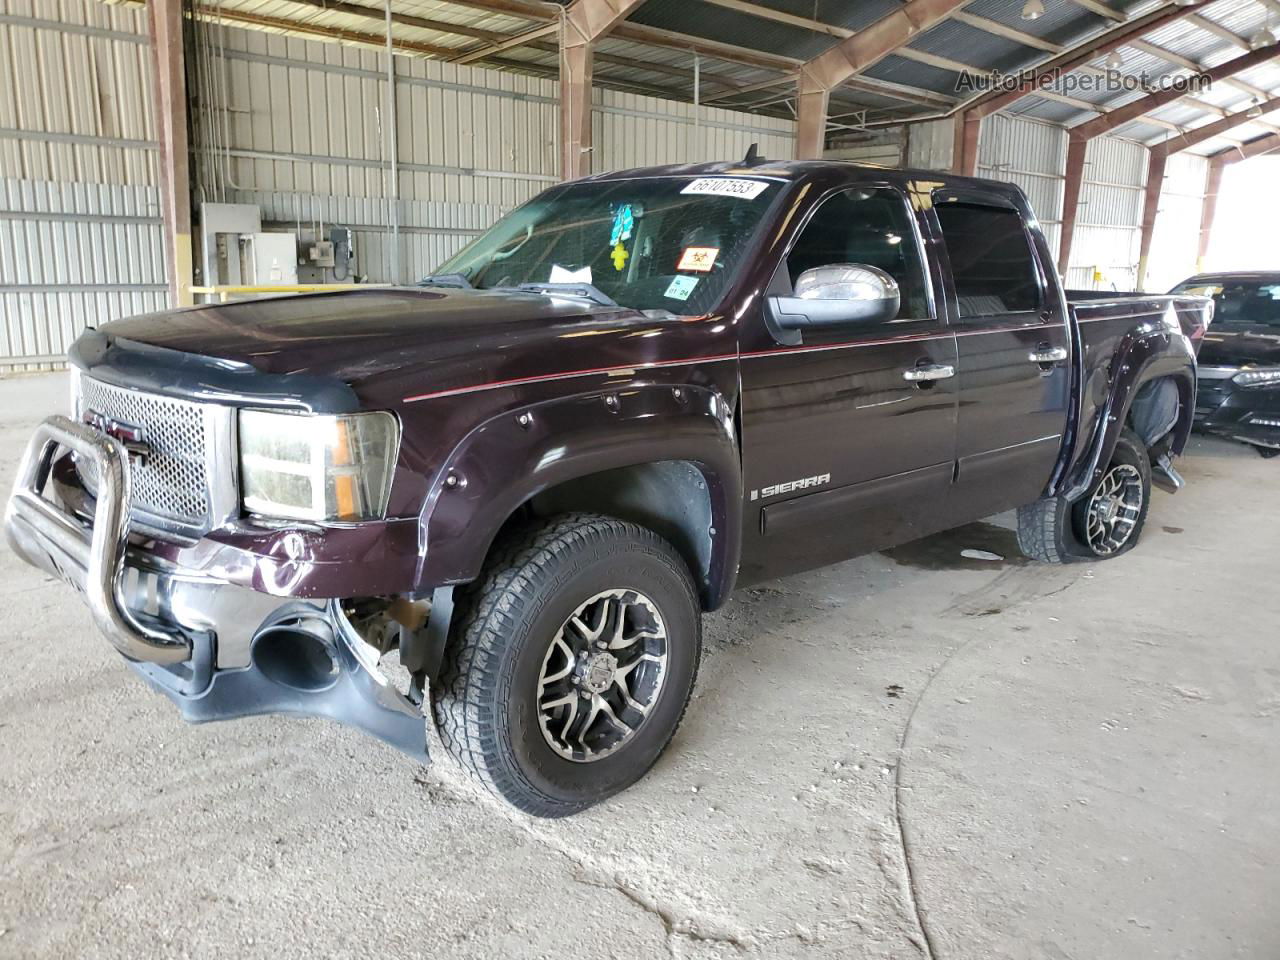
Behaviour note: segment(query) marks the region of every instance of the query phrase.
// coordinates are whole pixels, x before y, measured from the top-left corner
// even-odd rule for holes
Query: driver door
[[[817,331],[764,330],[754,347],[744,341],[741,362],[745,505],[744,548],[740,582],[756,581],[836,561],[933,532],[942,524],[942,506],[952,479],[957,411],[957,345],[934,301],[937,277],[930,274],[916,214],[896,186],[878,185],[837,190],[820,202],[795,240],[770,292],[789,296],[804,270],[837,264],[868,265],[888,273],[899,284],[900,306],[896,316]]]

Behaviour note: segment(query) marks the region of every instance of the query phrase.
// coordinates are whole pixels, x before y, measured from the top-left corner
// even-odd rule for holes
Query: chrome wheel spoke
[[[573,762],[589,762],[602,758],[623,746],[647,720],[663,686],[667,674],[668,640],[664,619],[652,600],[635,590],[617,589],[600,592],[577,607],[547,646],[538,682],[537,718],[546,743],[560,756]]]

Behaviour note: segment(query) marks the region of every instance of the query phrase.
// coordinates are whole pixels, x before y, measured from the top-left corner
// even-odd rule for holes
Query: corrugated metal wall
[[[79,0],[0,0],[0,76],[5,78],[0,101],[0,368],[38,369],[60,359],[73,338],[88,324],[162,308],[167,302],[156,184],[157,156],[150,110],[150,66],[144,11]]]
[[[387,168],[381,124],[385,105],[385,58],[376,51],[228,28],[209,28],[207,55],[226,72],[227,89],[212,117],[229,117],[224,153],[203,160],[213,199],[260,204],[266,219],[338,222],[355,228],[358,270],[372,282],[388,282],[392,260]],[[395,57],[400,171],[399,235],[403,282],[426,274],[506,211],[558,181],[558,84],[553,81],[423,59]],[[599,89],[595,90],[593,171],[648,165],[740,157],[754,141],[765,156],[792,157],[794,150],[794,123]]]
[[[795,148],[795,123],[787,120],[750,115],[716,108],[662,100],[610,90],[596,89],[594,98],[592,171],[597,172],[659,164],[741,159],[752,143],[757,143],[762,156],[779,159],[792,159]]]
[[[0,76],[16,84],[0,98],[0,369],[55,363],[83,327],[167,305],[157,187],[157,146],[150,110],[152,81],[145,10],[86,0],[0,0]],[[379,51],[229,28],[208,27],[191,55],[209,78],[201,124],[203,150],[193,159],[205,200],[257,203],[268,220],[339,223],[356,229],[357,270],[373,281],[389,281],[392,259],[384,124],[386,100],[385,60]],[[435,267],[505,212],[558,180],[558,85],[553,81],[397,55],[396,70],[401,279],[411,280]],[[740,157],[754,141],[767,157],[793,156],[794,123],[597,89],[593,170]]]
[[[1148,152],[1140,143],[1100,136],[1088,144],[1070,265],[1066,281],[1068,288],[1114,289],[1123,291],[1136,289],[1140,228]]]

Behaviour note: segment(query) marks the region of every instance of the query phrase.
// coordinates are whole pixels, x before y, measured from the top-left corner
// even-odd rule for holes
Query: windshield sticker
[[[683,301],[687,300],[699,282],[699,277],[675,276],[665,291],[664,296],[668,298]]]
[[[631,237],[634,224],[634,214],[631,204],[624,204],[615,212],[611,233],[610,246],[614,248]]]
[[[572,270],[558,265],[553,265],[548,282],[553,283],[585,283],[589,284],[593,282],[591,266],[587,266],[576,270]]]
[[[630,254],[620,241],[612,249],[611,256],[615,270],[620,272],[624,269]]]
[[[675,269],[706,273],[710,272],[714,265],[719,252],[719,247],[696,247],[692,246],[685,248]]]
[[[754,180],[716,177],[714,178],[699,178],[686,185],[680,192],[684,194],[729,196],[750,200],[759,196],[769,186],[767,182]]]

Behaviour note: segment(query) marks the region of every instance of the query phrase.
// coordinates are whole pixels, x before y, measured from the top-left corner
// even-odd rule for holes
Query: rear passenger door
[[[1065,301],[1048,271],[1051,261],[1039,232],[1027,228],[1029,214],[1002,193],[967,189],[941,191],[933,197],[933,228],[938,230],[949,268],[948,310],[957,339],[960,404],[957,423],[956,474],[949,511],[955,523],[990,515],[1037,499],[1042,493],[1056,464],[1067,419],[1071,385],[1071,346]]]

